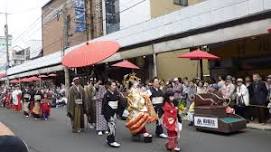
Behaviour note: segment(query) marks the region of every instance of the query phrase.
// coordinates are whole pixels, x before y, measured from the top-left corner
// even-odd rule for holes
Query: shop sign
[[[218,128],[218,118],[206,117],[194,116],[194,124],[196,127],[200,127],[213,128]]]

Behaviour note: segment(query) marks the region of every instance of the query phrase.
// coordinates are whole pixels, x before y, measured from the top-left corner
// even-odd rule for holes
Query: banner
[[[76,22],[75,32],[84,32],[86,29],[86,22],[85,9],[85,5],[84,0],[73,0],[73,4],[75,11],[75,24]]]

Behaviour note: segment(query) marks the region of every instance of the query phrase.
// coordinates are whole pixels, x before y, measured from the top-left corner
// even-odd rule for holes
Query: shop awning
[[[78,48],[76,48],[67,54],[63,57],[62,64],[67,67],[70,68],[82,67],[92,65],[100,62],[106,59],[114,54],[119,50],[120,46],[117,42],[113,41],[94,41],[96,42],[88,43]]]
[[[44,68],[31,71],[25,72],[18,74],[14,74],[16,75],[9,76],[9,79],[12,79],[26,77],[35,75],[44,74],[45,74],[58,71],[62,71],[63,69],[63,65],[58,65],[56,66],[48,67]]]
[[[123,60],[123,61],[117,63],[110,66],[119,67],[131,69],[141,69],[139,67],[132,63],[127,60]]]

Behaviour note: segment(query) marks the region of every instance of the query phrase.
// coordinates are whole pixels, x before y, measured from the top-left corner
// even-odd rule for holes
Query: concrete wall
[[[186,8],[171,13],[151,20],[119,31],[96,39],[97,40],[115,40],[119,42],[122,47],[140,43],[157,39],[171,35],[176,34],[182,33],[187,31],[202,28],[209,26],[234,20],[265,12],[271,10],[271,0],[208,0],[201,3],[196,4]]]
[[[173,51],[174,52],[161,53],[157,55],[157,69],[158,77],[163,79],[167,80],[171,79],[175,77],[184,77],[193,78],[198,77],[197,74],[198,73],[199,73],[199,62],[194,60],[184,59],[177,58],[176,56],[179,54],[185,53],[191,51],[188,49],[183,49],[185,50]],[[204,61],[203,63],[203,67],[204,75],[209,74],[208,63],[208,61]]]
[[[182,8],[181,6],[174,4],[173,0],[150,0],[151,8],[151,18],[155,18],[160,16],[165,15],[180,9]]]
[[[146,1],[138,0],[119,0],[120,10],[120,29],[124,29],[131,26],[147,21],[151,19],[150,4],[150,0],[144,0]]]

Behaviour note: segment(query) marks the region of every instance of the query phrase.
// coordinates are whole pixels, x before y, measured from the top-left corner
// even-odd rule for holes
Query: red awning
[[[42,78],[47,78],[49,76],[44,75],[40,75],[37,77]]]
[[[110,66],[119,67],[120,67],[132,69],[141,69],[139,67],[132,63],[127,60],[123,60],[123,61],[117,63]]]
[[[52,73],[47,76],[51,77],[56,77],[57,75],[53,73]]]
[[[179,58],[187,58],[193,60],[199,60],[203,59],[212,60],[216,60],[220,58],[216,56],[205,51],[203,51],[199,49],[196,50],[191,52],[190,52],[182,54],[177,56]]]
[[[73,50],[64,56],[63,61],[62,59],[62,64],[67,67],[71,68],[82,67],[92,65],[100,62],[111,56],[118,51],[120,47],[118,43],[113,41],[98,41],[90,43],[89,43],[82,46]]]

